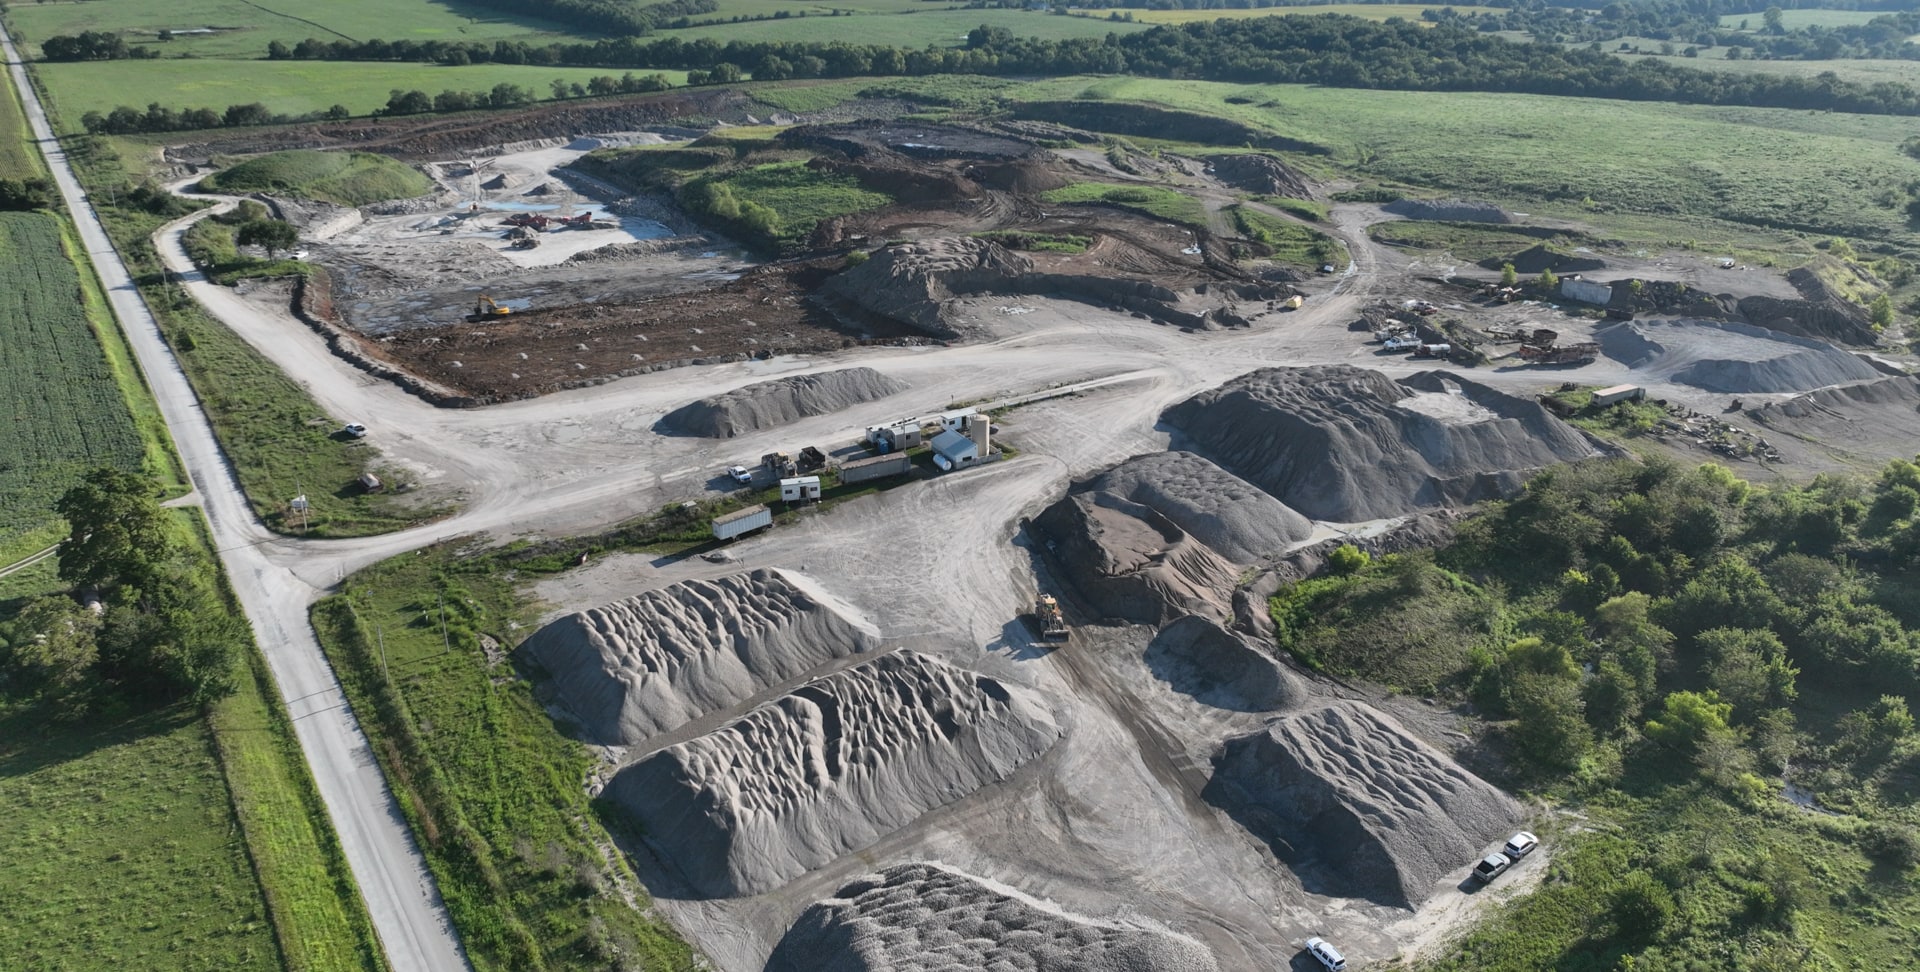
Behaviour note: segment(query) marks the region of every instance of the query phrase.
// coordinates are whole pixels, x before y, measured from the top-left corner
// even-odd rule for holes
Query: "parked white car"
[[[1506,843],[1503,849],[1504,855],[1516,861],[1525,856],[1538,846],[1539,840],[1532,832],[1522,831],[1513,835]]]
[[[727,475],[736,482],[742,484],[751,484],[753,480],[753,474],[746,467],[738,465],[734,465],[727,468]]]
[[[355,422],[347,423],[341,430],[345,435],[356,439],[365,437],[368,433],[368,428],[363,424]]]
[[[1342,972],[1346,967],[1346,961],[1343,955],[1333,946],[1320,937],[1311,937],[1305,943],[1305,950],[1316,959],[1327,972]]]

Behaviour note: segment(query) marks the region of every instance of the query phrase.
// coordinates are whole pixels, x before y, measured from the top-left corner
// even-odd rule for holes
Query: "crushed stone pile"
[[[1154,509],[1225,558],[1237,563],[1252,564],[1271,559],[1312,534],[1312,524],[1306,517],[1202,456],[1190,452],[1172,451],[1139,456],[1128,460],[1094,478],[1084,489],[1111,493]]]
[[[1426,899],[1442,876],[1478,858],[1484,846],[1521,821],[1522,809],[1514,800],[1415,737],[1386,715],[1352,703],[1341,702],[1277,719],[1262,730],[1227,741],[1203,795],[1273,847],[1277,856],[1296,869],[1308,890],[1411,908]]]
[[[1859,357],[1823,342],[1745,324],[1695,319],[1622,322],[1595,330],[1602,353],[1650,377],[1721,393],[1804,392],[1835,384],[1877,378],[1881,374]]]
[[[1034,972],[1217,972],[1218,966],[1207,948],[1187,937],[1141,921],[1091,918],[1074,914],[1004,885],[938,864],[917,862],[899,865],[852,883],[806,909],[774,950],[765,972],[978,972],[982,970],[1030,970]]]
[[[823,592],[808,590],[782,571],[761,569],[708,581],[692,580],[557,619],[526,639],[517,651],[547,674],[558,700],[579,721],[593,741],[606,745],[630,745],[732,705],[834,659],[875,649],[880,644],[877,631]]]
[[[1747,410],[1745,419],[1768,431],[1776,446],[1786,447],[1785,438],[1814,444],[1823,451],[1842,451],[1870,461],[1911,457],[1920,438],[1920,379],[1909,377],[1887,377],[1874,381],[1823,389],[1805,395]]]
[[[1497,223],[1502,224],[1513,222],[1512,216],[1499,207],[1488,203],[1451,199],[1447,200],[1399,200],[1382,206],[1384,211],[1410,219],[1462,222]]]
[[[1076,590],[1082,600],[1104,617],[1137,623],[1161,624],[1189,614],[1222,619],[1230,616],[1229,594],[1239,573],[1235,567],[1153,508],[1104,492],[1070,494],[1043,511],[1032,524],[1048,541],[1064,580]]]
[[[666,433],[711,438],[725,438],[785,424],[807,417],[825,414],[906,391],[907,385],[870,368],[861,367],[821,373],[793,376],[748,385],[722,394],[694,401],[661,417],[656,430]]]
[[[1044,702],[1028,690],[903,649],[818,679],[707,735],[669,747],[621,770],[605,793],[639,825],[649,846],[699,895],[716,898],[762,893],[846,854],[867,847],[925,813],[1002,779],[1053,745],[1061,733]]]
[[[1305,177],[1273,156],[1258,154],[1235,153],[1203,156],[1204,161],[1211,165],[1215,174],[1225,183],[1250,192],[1304,200],[1312,199],[1312,193]]]
[[[938,337],[960,337],[960,332],[950,320],[944,304],[956,296],[1002,290],[1008,280],[1034,271],[1033,261],[987,240],[957,237],[896,244],[879,249],[863,264],[828,279],[822,289],[827,296],[849,302],[867,312],[893,319]]]
[[[1154,676],[1178,691],[1206,704],[1226,710],[1255,712],[1274,711],[1298,706],[1308,698],[1304,684],[1274,659],[1207,618],[1186,617],[1167,625],[1147,646],[1143,659]]]
[[[1417,509],[1465,504],[1514,493],[1533,470],[1595,455],[1595,450],[1579,433],[1538,405],[1444,371],[1424,372],[1396,381],[1377,371],[1338,365],[1272,368],[1254,372],[1170,407],[1161,417],[1195,445],[1197,451],[1309,517],[1344,523],[1401,515]]]

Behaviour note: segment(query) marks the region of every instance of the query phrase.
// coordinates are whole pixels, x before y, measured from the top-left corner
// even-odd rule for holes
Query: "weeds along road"
[[[163,415],[209,521],[224,568],[278,684],[301,745],[391,967],[398,972],[461,972],[469,967],[441,900],[365,738],[308,624],[307,609],[316,592],[267,560],[260,546],[274,537],[254,518],[192,390],[74,176],[27,75],[11,36],[0,26],[0,42],[39,147],[75,221],[80,236]]]

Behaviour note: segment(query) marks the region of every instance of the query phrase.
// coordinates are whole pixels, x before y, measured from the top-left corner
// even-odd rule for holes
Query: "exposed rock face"
[[[807,417],[833,412],[904,391],[907,385],[869,368],[863,367],[788,377],[749,385],[716,396],[700,399],[663,416],[657,428],[672,433],[711,438],[724,438],[781,425]]]
[[[1650,376],[1721,393],[1805,392],[1833,384],[1879,377],[1879,372],[1856,356],[1823,342],[1745,324],[1691,319],[1624,322],[1595,331],[1604,354]]]
[[[897,651],[807,684],[710,734],[660,751],[624,769],[610,783],[606,794],[641,826],[646,840],[698,896],[731,897],[767,892],[808,871],[869,845],[931,810],[1004,778],[1051,746],[1061,733],[1044,704],[1030,692],[911,651]]]
[[[1205,161],[1213,166],[1214,172],[1223,182],[1246,191],[1303,200],[1313,198],[1305,177],[1272,156],[1261,154],[1221,154],[1205,156]]]
[[[1238,574],[1234,567],[1154,509],[1106,492],[1071,494],[1048,508],[1032,524],[1053,543],[1057,561],[1083,600],[1106,617],[1138,623],[1160,624],[1191,613],[1222,620],[1230,614],[1228,595]]]
[[[1478,857],[1482,848],[1521,820],[1522,810],[1512,799],[1422,742],[1384,714],[1343,701],[1276,720],[1264,730],[1228,741],[1203,795],[1273,847],[1276,855],[1299,871],[1309,890],[1412,907],[1425,899],[1441,876]]]
[[[1246,564],[1259,563],[1279,555],[1291,545],[1312,535],[1312,524],[1306,517],[1203,457],[1190,452],[1175,451],[1137,456],[1097,476],[1084,489],[1107,492],[1152,508],[1228,560]]]
[[[1450,200],[1399,200],[1383,206],[1384,211],[1411,219],[1505,224],[1513,221],[1510,215],[1499,207],[1486,203],[1454,199]]]
[[[1398,382],[1378,372],[1341,365],[1267,369],[1249,374],[1172,407],[1161,416],[1214,461],[1313,519],[1349,522],[1399,515],[1423,508],[1465,504],[1513,493],[1533,470],[1597,454],[1581,435],[1540,406],[1446,372],[1423,372]]]
[[[1307,701],[1306,685],[1272,658],[1206,618],[1186,617],[1167,625],[1146,648],[1144,660],[1155,676],[1176,690],[1205,704],[1235,711],[1263,712],[1291,708]]]
[[[876,630],[841,613],[827,598],[804,589],[779,571],[763,569],[710,581],[688,581],[557,619],[524,641],[517,651],[547,673],[558,697],[597,744],[631,745],[732,705],[834,659],[874,649],[879,643]]]
[[[1205,947],[1187,937],[1136,922],[1094,919],[1072,914],[1006,886],[937,864],[910,862],[846,885],[834,897],[815,903],[802,914],[771,955],[765,972],[978,972],[982,970],[1032,970],[1036,972],[1216,972],[1218,965]]]

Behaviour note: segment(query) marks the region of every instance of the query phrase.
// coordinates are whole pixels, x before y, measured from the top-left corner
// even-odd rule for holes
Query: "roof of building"
[[[977,445],[966,434],[955,431],[943,431],[934,437],[930,444],[933,450],[950,458],[963,455],[977,454]]]
[[[757,514],[768,512],[768,507],[763,504],[757,504],[736,511],[715,517],[713,522],[722,524],[748,518]]]

